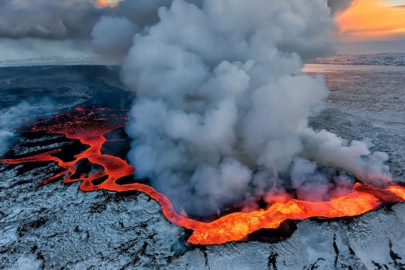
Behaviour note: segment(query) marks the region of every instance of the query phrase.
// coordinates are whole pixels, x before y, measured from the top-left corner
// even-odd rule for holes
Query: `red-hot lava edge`
[[[222,244],[233,241],[240,241],[246,239],[248,235],[260,229],[277,229],[284,220],[301,220],[313,217],[334,218],[356,216],[375,209],[383,203],[393,203],[405,201],[405,187],[393,185],[383,189],[358,183],[353,188],[352,192],[345,196],[334,198],[327,202],[310,202],[294,199],[289,200],[283,203],[274,203],[266,209],[257,210],[247,213],[238,212],[227,215],[209,223],[193,220],[176,213],[168,198],[151,187],[140,183],[120,185],[116,183],[119,178],[133,175],[135,168],[122,159],[117,157],[101,153],[101,148],[107,140],[104,135],[124,125],[126,119],[123,111],[117,115],[110,111],[103,109],[106,113],[94,114],[90,110],[79,109],[75,111],[54,117],[51,123],[39,122],[35,123],[29,132],[43,131],[54,134],[64,134],[67,138],[80,140],[82,144],[91,146],[87,150],[75,156],[73,161],[67,163],[53,155],[61,151],[61,149],[19,159],[5,159],[1,161],[10,164],[18,164],[30,162],[51,161],[56,162],[64,171],[41,182],[43,185],[64,175],[63,183],[82,181],[80,188],[83,191],[107,190],[116,192],[137,191],[143,192],[155,200],[161,205],[163,213],[169,221],[183,227],[194,231],[188,242],[194,244],[205,245]],[[89,175],[83,174],[77,179],[72,179],[72,175],[76,172],[78,162],[83,159],[87,159],[92,163],[102,166],[104,170],[93,173]],[[92,181],[103,177],[108,179],[96,186]]]

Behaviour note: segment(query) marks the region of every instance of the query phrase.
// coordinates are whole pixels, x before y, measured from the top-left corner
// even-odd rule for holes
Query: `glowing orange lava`
[[[266,209],[257,210],[246,213],[238,212],[226,215],[210,223],[206,223],[187,218],[177,213],[168,198],[151,187],[140,183],[117,185],[117,180],[123,177],[133,175],[135,168],[119,157],[103,154],[100,149],[107,140],[104,135],[124,125],[125,119],[122,113],[117,115],[112,111],[105,110],[102,114],[89,113],[89,110],[77,109],[76,111],[55,117],[52,123],[38,122],[32,127],[31,132],[44,131],[54,134],[64,134],[67,138],[80,140],[81,143],[90,147],[74,157],[73,161],[65,162],[54,155],[61,151],[61,149],[19,159],[5,159],[1,161],[10,164],[18,164],[43,161],[56,162],[64,171],[46,179],[40,183],[45,184],[60,177],[64,177],[63,182],[68,183],[82,181],[80,189],[84,191],[106,190],[119,192],[132,191],[141,191],[155,200],[161,205],[163,213],[169,221],[187,229],[194,230],[188,242],[193,244],[206,245],[221,244],[233,241],[240,241],[246,239],[248,235],[260,229],[277,229],[281,223],[287,220],[301,220],[313,217],[328,218],[334,218],[350,216],[357,216],[377,208],[383,203],[395,203],[405,201],[405,187],[393,185],[383,189],[358,183],[353,188],[351,193],[342,197],[334,198],[327,202],[310,202],[294,199],[274,203]],[[89,175],[83,174],[77,179],[71,179],[77,168],[77,163],[83,159],[88,159],[91,163],[99,165],[104,169]],[[107,178],[104,182],[95,185],[93,181],[102,178]]]

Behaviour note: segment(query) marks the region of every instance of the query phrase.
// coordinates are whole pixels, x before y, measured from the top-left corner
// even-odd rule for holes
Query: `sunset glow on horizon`
[[[400,7],[393,7],[383,0],[355,0],[350,8],[338,16],[336,20],[341,30],[340,35],[340,39],[345,42],[377,40],[386,40],[405,39],[405,9]]]
[[[113,7],[118,5],[118,3],[122,0],[94,0],[95,5],[99,7]]]

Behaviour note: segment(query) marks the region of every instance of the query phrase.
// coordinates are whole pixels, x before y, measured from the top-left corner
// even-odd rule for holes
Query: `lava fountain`
[[[44,132],[52,134],[63,134],[67,139],[79,140],[81,144],[89,146],[86,150],[74,156],[74,160],[66,162],[56,156],[63,149],[59,149],[31,156],[17,159],[3,159],[2,162],[10,164],[20,164],[34,162],[56,162],[63,171],[44,180],[39,184],[46,184],[63,177],[63,183],[69,183],[81,181],[80,190],[85,191],[107,190],[116,192],[137,191],[142,192],[154,199],[161,205],[164,216],[171,222],[185,228],[194,231],[187,242],[198,245],[204,245],[223,244],[228,242],[245,240],[252,233],[261,229],[277,229],[285,220],[301,220],[315,217],[322,218],[336,218],[360,215],[377,208],[385,203],[396,203],[405,201],[405,188],[398,185],[392,185],[385,188],[380,188],[359,183],[355,184],[351,192],[347,195],[331,199],[325,202],[311,202],[295,199],[289,199],[283,202],[276,202],[264,209],[255,210],[250,212],[237,212],[223,216],[211,222],[203,222],[191,219],[179,214],[175,211],[171,202],[166,196],[147,185],[139,183],[119,184],[118,180],[124,177],[132,176],[136,170],[123,159],[112,155],[103,154],[101,150],[104,143],[108,141],[104,135],[126,125],[125,110],[98,109],[96,114],[89,109],[75,109],[77,110],[56,116],[51,121],[41,120],[34,124],[28,132]],[[101,170],[88,174],[84,173],[75,178],[79,162],[86,159],[93,164],[101,166]]]

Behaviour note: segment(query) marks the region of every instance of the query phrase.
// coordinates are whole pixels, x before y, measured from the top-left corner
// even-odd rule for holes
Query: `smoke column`
[[[134,140],[128,158],[137,168],[136,177],[150,178],[154,187],[168,196],[178,211],[183,210],[192,215],[205,215],[214,213],[233,203],[261,194],[271,202],[270,194],[279,194],[285,188],[295,189],[299,198],[314,201],[324,200],[351,189],[355,177],[367,183],[383,185],[390,179],[389,170],[384,163],[389,157],[383,153],[371,153],[366,143],[358,141],[348,142],[325,130],[315,131],[308,124],[308,117],[321,112],[329,92],[322,76],[313,77],[302,73],[303,62],[318,57],[334,54],[336,41],[330,34],[338,29],[333,16],[348,7],[352,1],[324,0],[251,0],[220,0],[124,1],[117,6],[117,16],[103,17],[93,30],[93,41],[107,54],[126,55],[122,70],[123,82],[138,95],[129,116],[127,132]],[[322,170],[322,166],[338,168],[342,173],[332,179]],[[122,44],[111,42],[110,35],[121,35]],[[120,32],[107,31],[122,25]]]
[[[324,199],[330,189],[330,179],[317,169],[319,165],[337,167],[368,183],[376,183],[389,177],[388,169],[384,164],[388,155],[381,153],[371,153],[365,143],[357,141],[348,142],[327,131],[314,131],[308,124],[308,117],[320,112],[323,100],[328,97],[328,89],[322,76],[313,77],[301,73],[303,60],[333,54],[335,41],[328,33],[336,29],[331,10],[325,0],[312,0],[308,1],[288,0],[271,1],[261,0],[246,1],[216,0],[195,1],[173,0],[170,6],[160,7],[157,12],[158,20],[150,26],[138,25],[131,49],[125,59],[122,72],[124,83],[138,95],[131,111],[127,132],[133,139],[129,160],[137,167],[136,177],[150,178],[154,187],[166,194],[178,210],[182,209],[193,215],[205,215],[214,213],[230,204],[269,190],[274,186],[288,185],[298,190],[299,197],[315,201]],[[354,179],[345,175],[333,179],[336,185],[347,187]],[[336,1],[328,1],[331,6]]]
[[[133,90],[137,97],[130,113],[127,131],[133,140],[129,159],[137,168],[136,177],[150,178],[154,187],[168,196],[178,211],[183,210],[192,215],[205,215],[217,212],[234,203],[259,195],[271,201],[270,194],[279,194],[285,188],[296,189],[298,198],[315,201],[323,200],[350,189],[355,177],[367,183],[383,185],[390,179],[388,167],[383,163],[389,158],[385,153],[371,153],[365,142],[358,141],[348,142],[325,130],[317,131],[309,127],[307,118],[321,112],[329,91],[322,76],[312,77],[301,72],[304,62],[313,58],[334,54],[336,40],[329,34],[338,31],[333,18],[351,4],[351,0],[139,0],[105,1],[88,0],[84,1],[72,0],[65,1],[37,0],[34,5],[28,0],[14,1],[0,0],[0,39],[6,44],[39,45],[51,42],[65,44],[81,50],[88,44],[103,57],[116,63],[124,62],[122,69],[122,78],[127,87]],[[13,137],[14,119],[20,119],[31,112],[31,106],[24,102],[0,116],[0,155],[6,152]],[[332,179],[321,169],[326,166],[340,169],[342,173]]]

